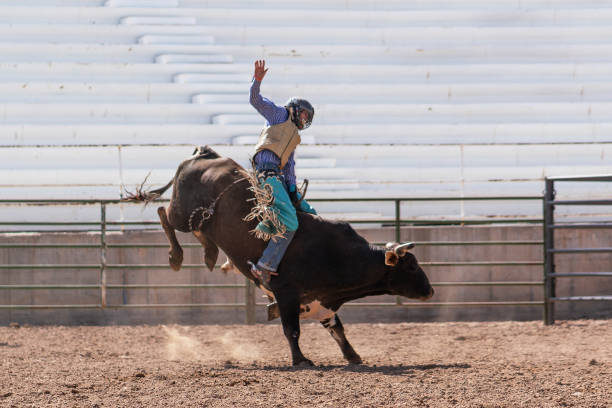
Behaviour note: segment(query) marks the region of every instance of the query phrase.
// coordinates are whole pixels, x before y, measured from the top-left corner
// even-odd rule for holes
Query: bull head
[[[386,244],[385,261],[386,266],[394,266],[398,263],[400,258],[406,254],[408,250],[414,248],[415,244],[411,242],[405,243],[396,243],[390,242]]]

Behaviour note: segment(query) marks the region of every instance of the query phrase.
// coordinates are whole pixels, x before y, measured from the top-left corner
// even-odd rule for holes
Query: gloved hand
[[[299,196],[297,192],[298,191],[290,191],[289,194],[291,201],[295,207],[299,209],[298,206]]]

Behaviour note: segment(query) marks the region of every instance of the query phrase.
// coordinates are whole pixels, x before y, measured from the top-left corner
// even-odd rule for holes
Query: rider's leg
[[[271,239],[268,244],[262,255],[257,263],[257,267],[260,268],[266,269],[271,272],[276,272],[279,265],[285,253],[295,234],[295,231],[286,231],[281,238]]]
[[[252,269],[252,273],[260,277],[264,286],[269,289],[269,283],[272,275],[276,275],[277,269],[298,227],[298,221],[295,209],[283,184],[278,177],[267,177],[262,184],[267,184],[272,187],[274,198],[273,208],[277,215],[278,220],[285,228],[285,232],[279,237],[271,238],[261,257],[257,263]]]

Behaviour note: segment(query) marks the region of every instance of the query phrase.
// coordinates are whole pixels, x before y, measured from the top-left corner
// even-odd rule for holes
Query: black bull
[[[427,277],[414,256],[406,251],[407,245],[390,244],[386,249],[373,247],[346,223],[333,222],[305,213],[298,213],[299,228],[278,269],[279,276],[273,277],[271,285],[280,313],[283,329],[290,346],[293,364],[313,364],[302,353],[298,344],[300,333],[299,317],[318,319],[329,331],[340,347],[345,358],[352,363],[360,363],[361,359],[346,339],[341,321],[335,313],[345,302],[371,295],[391,294],[426,300],[434,294]],[[220,247],[239,271],[261,287],[260,282],[251,273],[247,261],[256,262],[267,244],[250,233],[257,221],[246,222],[242,219],[251,211],[253,194],[248,188],[250,184],[244,177],[244,169],[231,159],[222,157],[207,146],[196,149],[195,155],[181,163],[173,179],[164,187],[148,192],[139,191],[126,199],[150,201],[161,196],[170,186],[174,186],[172,198],[167,208],[159,207],[158,212],[163,228],[170,242],[169,261],[174,270],[180,269],[184,254],[173,230],[192,232],[204,247],[206,264],[211,271],[216,262]]]

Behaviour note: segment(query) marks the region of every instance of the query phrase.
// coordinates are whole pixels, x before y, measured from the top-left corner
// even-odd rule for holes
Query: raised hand
[[[265,66],[265,60],[256,60],[254,64],[255,67],[254,72],[254,78],[258,81],[262,81],[268,70]]]

